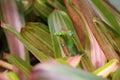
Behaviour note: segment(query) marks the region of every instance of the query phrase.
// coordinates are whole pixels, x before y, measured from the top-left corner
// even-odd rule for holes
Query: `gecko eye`
[[[72,31],[68,31],[69,36],[72,36],[73,34],[73,32]]]
[[[66,45],[63,43],[61,43],[61,46],[64,47]]]

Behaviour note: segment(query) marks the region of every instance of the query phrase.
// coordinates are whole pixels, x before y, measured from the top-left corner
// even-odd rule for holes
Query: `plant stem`
[[[4,22],[13,26],[13,28],[17,30],[19,32],[20,32],[22,25],[23,27],[22,23],[24,20],[24,19],[21,13],[22,8],[21,7],[23,6],[20,6],[20,0],[19,1],[15,0],[0,0],[0,4],[3,20]],[[10,51],[10,53],[17,55],[24,60],[25,60],[25,49],[23,45],[12,33],[7,30],[5,30],[5,32],[7,39]],[[20,80],[25,80],[25,76],[19,71],[17,72],[18,76],[19,74]],[[18,6],[19,4],[19,8]]]
[[[13,65],[6,62],[2,60],[0,60],[0,66],[1,66],[10,70],[13,70],[14,65],[13,67]]]
[[[22,26],[21,15],[19,15],[18,8],[16,4],[16,1],[14,0],[0,0],[1,9],[3,20],[4,22],[11,25],[19,32],[20,32]],[[25,60],[25,52],[23,44],[12,34],[10,34],[12,33],[6,30],[5,31],[5,32],[7,39],[10,51],[10,53],[11,53],[15,54],[19,56],[24,60]]]

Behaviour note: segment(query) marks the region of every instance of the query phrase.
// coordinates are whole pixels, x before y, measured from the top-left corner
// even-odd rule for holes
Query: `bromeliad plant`
[[[9,47],[9,53],[4,53],[5,56],[3,56],[7,61],[0,60],[0,64],[5,70],[4,72],[0,72],[0,80],[108,80],[106,79],[115,80],[119,80],[120,70],[119,64],[120,56],[120,48],[119,43],[120,35],[119,31],[120,27],[119,19],[120,13],[110,4],[108,0],[51,0],[0,0],[1,7],[0,8],[2,15],[0,13],[0,17],[2,17],[1,26],[6,34],[7,39]],[[22,10],[24,11],[24,15],[20,15]],[[7,1],[8,1],[12,4],[7,5]],[[16,42],[16,44],[13,43]]]

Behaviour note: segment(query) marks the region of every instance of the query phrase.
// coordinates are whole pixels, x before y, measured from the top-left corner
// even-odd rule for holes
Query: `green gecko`
[[[73,36],[73,33],[70,31],[57,31],[59,32],[55,32],[55,34],[58,38],[59,36],[61,46],[64,47],[66,44],[71,56],[73,56],[77,54],[78,54],[78,50],[76,46],[72,36]]]

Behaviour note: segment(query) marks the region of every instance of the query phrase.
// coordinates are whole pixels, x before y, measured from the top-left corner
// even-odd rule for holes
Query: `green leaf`
[[[11,71],[7,73],[7,75],[9,79],[10,80],[20,80],[16,74],[13,72]]]
[[[112,75],[112,80],[119,80],[120,78],[120,66]]]
[[[66,13],[66,7],[65,9],[64,1],[62,0],[47,0],[49,4],[55,8],[55,9],[59,9],[65,11]]]
[[[30,71],[32,67],[31,65],[24,61],[19,57],[15,55],[11,54],[12,55],[8,55],[6,58],[9,62],[13,64],[21,71],[28,77],[29,77]]]
[[[35,0],[34,3],[34,8],[33,9],[37,16],[41,17],[44,21],[47,21],[47,18],[52,11],[53,9],[47,4],[47,0]]]
[[[113,59],[111,60],[103,66],[93,72],[95,74],[99,76],[105,77],[109,76],[112,72],[115,72],[119,65],[119,61],[117,59]]]
[[[102,34],[100,35],[98,36],[100,37],[101,36],[102,39],[102,36],[101,35],[103,35],[104,39],[103,37],[104,40],[104,44],[103,42],[104,46],[106,44],[107,49],[106,50],[110,49],[109,50],[109,51],[106,56],[107,58],[107,55],[109,59],[111,56],[112,59],[116,59],[115,58],[119,60],[119,56],[118,55],[115,51],[115,49],[118,53],[120,51],[119,46],[118,46],[113,38],[114,37],[110,35],[110,32],[107,28],[107,26],[110,26],[108,25],[103,21],[101,19],[97,18],[96,19],[94,16],[93,21],[97,26],[97,32],[98,30],[99,34]],[[106,37],[106,41],[105,39]],[[108,48],[107,46],[108,44]],[[115,32],[114,31],[114,33],[115,33]],[[111,50],[111,51],[110,52],[110,50]],[[110,60],[111,60],[111,59],[110,58]]]
[[[2,28],[3,28],[10,31],[11,32],[24,44],[26,48],[32,52],[32,53],[39,61],[44,62],[48,60],[50,58],[47,56],[42,52],[36,48],[23,38],[11,25],[6,24],[2,23]]]
[[[24,12],[26,16],[28,14],[32,11],[33,7],[33,2],[35,1],[31,0],[20,0],[22,3],[24,8]]]
[[[83,50],[83,49],[77,35],[75,31],[72,23],[68,15],[64,11],[58,10],[56,10],[52,12],[48,18],[48,23],[52,38],[53,45],[54,49],[55,55],[57,58],[62,56],[63,54],[66,55],[75,55]]]
[[[100,0],[91,0],[93,3],[97,8],[100,13],[104,18],[104,19],[110,26],[109,27],[114,30],[115,30],[117,34],[116,35],[120,36],[120,26],[117,20],[113,14],[102,4]]]
[[[54,57],[52,45],[51,37],[47,26],[41,23],[35,22],[30,22],[28,23],[23,27],[21,31],[21,35],[30,43],[35,47],[44,53],[49,56]]]
[[[60,63],[65,65],[69,65],[70,67],[70,65],[66,60],[65,58],[59,58],[55,60]]]
[[[59,64],[44,63],[43,64],[39,64],[37,65],[33,68],[31,74],[32,72],[31,76],[32,75],[30,80],[46,80],[44,79],[49,80],[107,80],[100,77],[98,77],[94,75],[84,71],[80,69],[76,69],[71,67]]]

